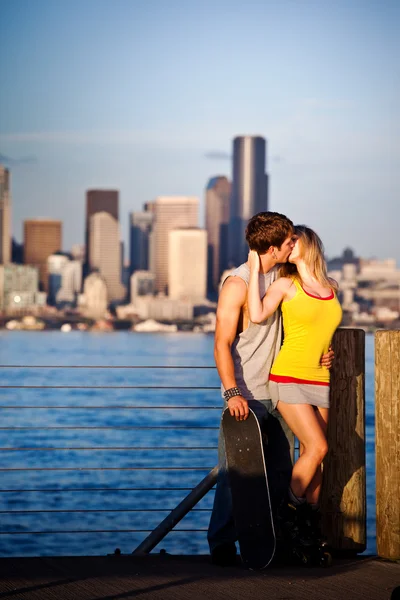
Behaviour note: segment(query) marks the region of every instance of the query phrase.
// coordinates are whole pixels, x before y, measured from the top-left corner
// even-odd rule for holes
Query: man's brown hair
[[[288,219],[285,215],[275,212],[261,212],[253,216],[249,221],[246,228],[246,240],[250,249],[258,252],[258,254],[265,254],[270,246],[274,246],[279,249],[285,240],[294,233],[294,227],[292,221]]]

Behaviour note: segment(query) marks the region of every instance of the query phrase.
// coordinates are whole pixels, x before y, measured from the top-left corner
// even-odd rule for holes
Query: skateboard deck
[[[222,425],[225,441],[225,447],[228,471],[228,477],[232,493],[233,513],[239,544],[241,558],[244,565],[251,569],[264,569],[271,561],[275,552],[276,542],[262,441],[260,426],[254,412],[250,409],[248,418],[244,421],[237,421],[230,414],[227,408],[222,415]]]

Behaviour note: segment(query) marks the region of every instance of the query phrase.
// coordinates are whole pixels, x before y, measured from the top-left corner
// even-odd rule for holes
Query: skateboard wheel
[[[332,566],[332,557],[330,553],[328,552],[324,552],[320,559],[319,563],[320,565],[321,566],[325,568]]]

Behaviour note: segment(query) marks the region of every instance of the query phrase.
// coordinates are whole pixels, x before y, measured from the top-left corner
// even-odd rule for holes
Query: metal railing
[[[113,545],[119,545],[123,536],[130,552],[137,543],[136,552],[149,552],[191,508],[195,516],[189,524],[172,530],[187,535],[200,532],[204,541],[212,499],[192,509],[215,483],[219,418],[222,405],[215,367],[171,366],[112,366],[0,365],[0,477],[4,483],[0,485],[0,546],[2,554],[10,554],[9,548],[15,548],[15,540],[24,537],[25,541],[18,549],[17,555],[26,554],[20,549],[36,547],[31,538],[48,535],[53,538],[48,549],[53,554],[65,554],[65,536],[92,536],[87,555],[100,534],[111,534]],[[103,526],[93,524],[103,515],[107,515]]]

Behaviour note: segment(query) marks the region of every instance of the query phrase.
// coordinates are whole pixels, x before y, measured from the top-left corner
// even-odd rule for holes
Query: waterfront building
[[[142,270],[147,271],[149,268],[149,238],[152,227],[154,216],[152,211],[142,211],[140,212],[132,212],[130,215],[130,274],[131,274],[138,270]]]
[[[85,316],[94,319],[101,319],[106,315],[108,303],[107,284],[99,272],[92,272],[84,281],[83,293],[80,297],[80,308]]]
[[[121,283],[121,255],[120,234],[118,221],[108,212],[95,212],[90,218],[89,229],[89,240],[90,244],[89,253],[89,267],[91,271],[98,271],[106,282],[108,298],[110,302],[123,299],[125,295],[125,290]]]
[[[179,301],[163,296],[154,297],[150,296],[141,296],[136,299],[135,306],[139,318],[144,319],[153,319],[159,321],[185,321],[192,320],[194,315],[194,306],[192,302],[186,301]]]
[[[40,286],[44,291],[48,292],[48,275],[47,260],[50,255],[60,251],[62,244],[62,222],[58,220],[39,218],[24,221],[24,264],[34,266],[39,269],[39,280]]]
[[[11,203],[10,180],[10,174],[8,169],[1,165],[0,166],[0,264],[8,264],[11,260]]]
[[[37,268],[32,266],[20,265],[10,263],[6,265],[0,265],[0,310],[9,311],[30,308],[36,305],[36,298],[39,288],[39,273]]]
[[[219,281],[221,274],[228,265],[228,233],[231,185],[227,178],[223,176],[217,176],[210,179],[206,187],[205,202],[205,225],[207,233],[208,242],[207,251],[207,290],[212,293],[217,291]]]
[[[169,231],[182,227],[189,228],[198,226],[198,217],[199,203],[198,198],[194,197],[180,196],[163,196],[156,199],[152,208],[154,213],[154,222],[150,238],[150,269],[155,275],[155,287],[157,292],[162,293],[167,292],[169,267],[168,263],[169,255],[168,249],[169,235]]]
[[[86,191],[86,214],[85,237],[85,274],[89,274],[91,262],[90,253],[91,244],[90,237],[90,222],[92,217],[97,213],[103,212],[108,213],[118,224],[119,220],[119,192],[116,190],[102,190],[95,189]]]
[[[245,230],[248,220],[256,213],[268,210],[268,176],[266,172],[266,140],[260,136],[239,136],[234,138],[233,145],[233,173],[229,227],[229,266],[237,266],[247,260],[248,249],[245,237]]]
[[[206,296],[207,272],[207,231],[197,228],[182,228],[169,231],[168,258],[168,295],[170,299],[188,301],[194,303],[204,300]]]
[[[130,292],[131,302],[134,306],[138,298],[146,296],[153,296],[155,292],[155,275],[149,271],[139,270],[134,272],[131,276],[130,281]]]

